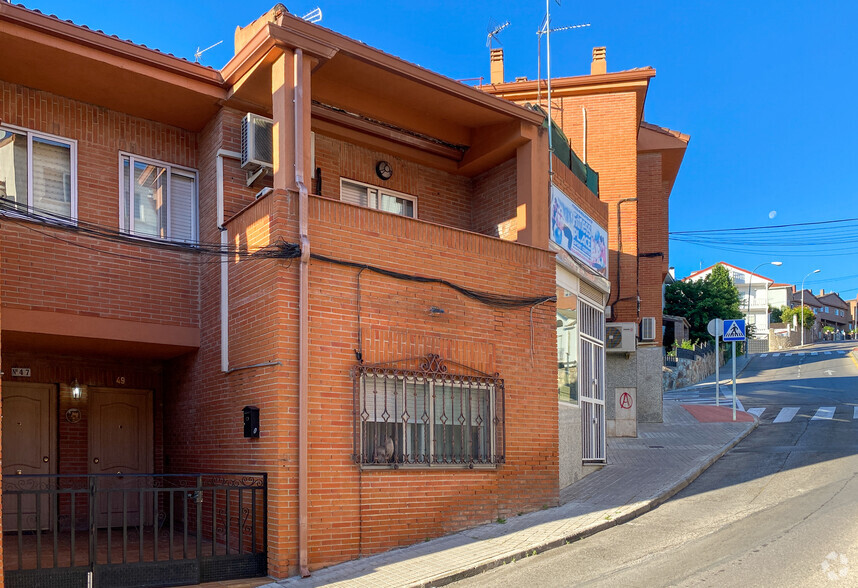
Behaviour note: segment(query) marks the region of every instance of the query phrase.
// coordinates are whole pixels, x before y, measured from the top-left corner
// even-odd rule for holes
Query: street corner
[[[705,423],[711,423],[734,422],[732,408],[728,406],[694,405],[689,404],[680,405],[695,418],[698,422]],[[752,414],[742,411],[737,410],[736,415],[735,422],[754,422],[755,418]]]

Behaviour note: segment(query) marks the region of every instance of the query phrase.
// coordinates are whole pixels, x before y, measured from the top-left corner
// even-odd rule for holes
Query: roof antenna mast
[[[537,103],[539,104],[541,100],[541,73],[540,69],[541,47],[541,39],[542,35],[546,35],[547,79],[547,101],[548,125],[549,131],[548,135],[549,143],[549,174],[553,176],[553,162],[551,156],[554,153],[551,129],[552,117],[551,90],[550,55],[550,33],[574,29],[589,27],[590,23],[581,24],[555,28],[551,28],[550,7],[550,0],[546,0],[546,10],[544,19],[539,31],[537,31],[538,41],[538,71],[537,82],[538,96]],[[560,0],[556,0],[558,5],[560,5]]]

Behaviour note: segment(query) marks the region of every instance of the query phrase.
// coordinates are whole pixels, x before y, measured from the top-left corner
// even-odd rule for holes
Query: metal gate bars
[[[167,586],[262,576],[267,572],[267,475],[250,473],[211,473],[203,474],[157,474],[29,475],[5,476],[2,483],[4,580],[7,587],[60,586],[86,586],[90,573],[94,586]]]

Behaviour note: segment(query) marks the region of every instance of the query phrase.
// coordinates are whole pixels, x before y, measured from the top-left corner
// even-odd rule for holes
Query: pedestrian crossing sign
[[[746,337],[745,323],[745,319],[729,319],[723,321],[723,335],[722,340],[726,342],[735,341],[745,341]]]

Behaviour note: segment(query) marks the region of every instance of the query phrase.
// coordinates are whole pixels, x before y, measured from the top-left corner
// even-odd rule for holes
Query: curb
[[[427,588],[447,585],[468,578],[515,561],[536,555],[555,548],[567,545],[629,521],[661,505],[686,487],[752,432],[759,424],[759,420],[755,415],[753,424],[744,431],[738,434],[727,444],[709,458],[704,464],[693,470],[680,480],[666,489],[659,495],[648,500],[640,506],[616,518],[576,532],[565,537],[547,542],[467,569],[458,571],[430,580],[409,584],[412,588]]]

